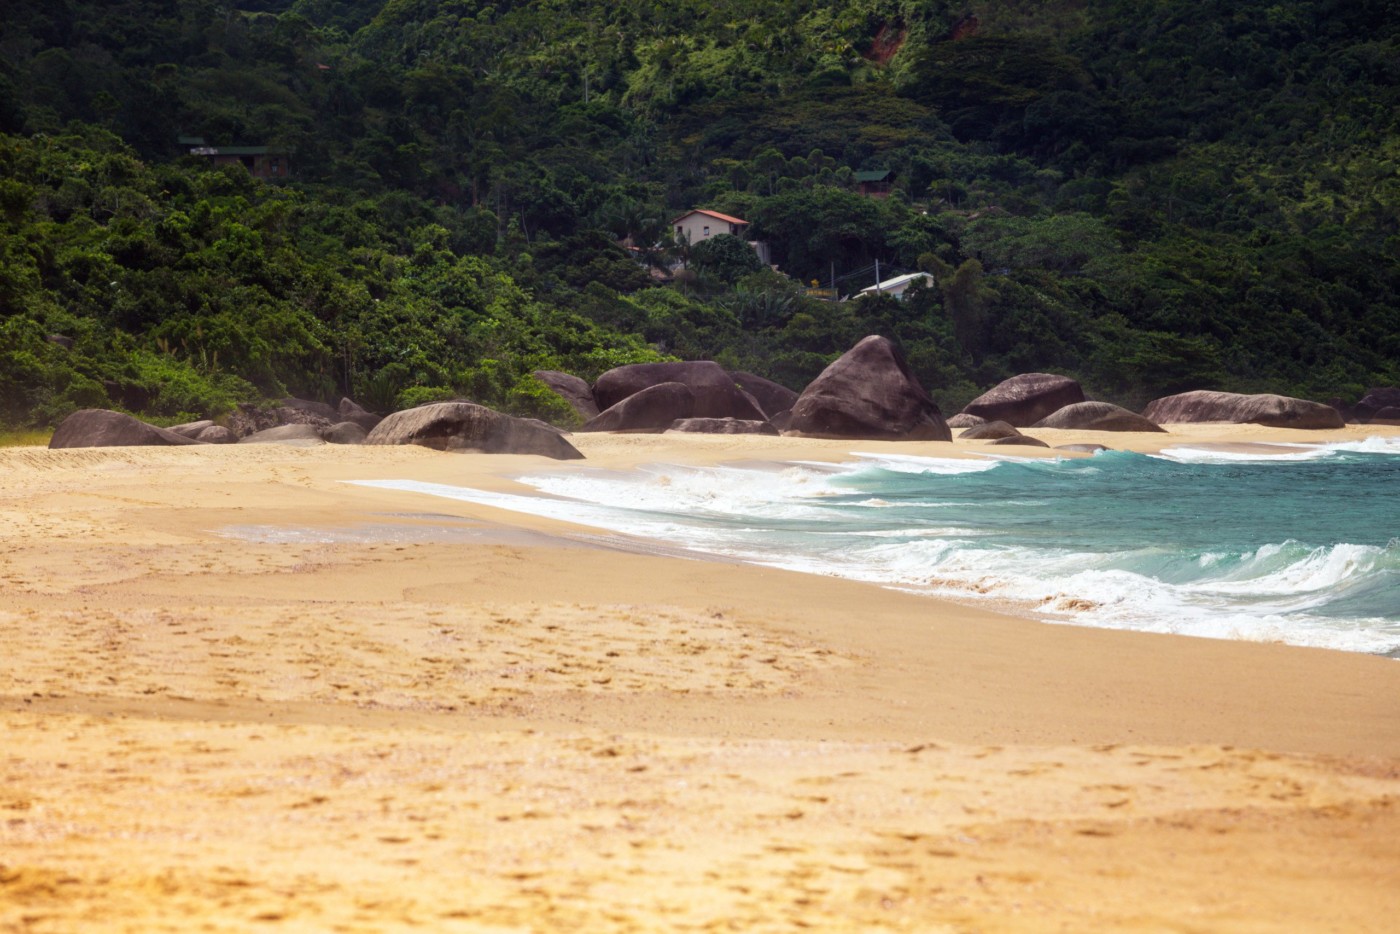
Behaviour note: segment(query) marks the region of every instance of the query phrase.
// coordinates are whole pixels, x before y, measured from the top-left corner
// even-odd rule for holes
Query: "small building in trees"
[[[903,300],[908,289],[916,283],[923,283],[928,286],[932,286],[935,280],[930,274],[923,272],[915,272],[887,279],[859,291],[857,297],[880,294],[892,296],[897,299]]]
[[[894,176],[892,170],[871,170],[855,172],[853,177],[856,183],[858,193],[866,197],[879,198],[887,198],[891,192]]]
[[[754,251],[765,266],[772,262],[767,242],[749,240],[745,232],[750,223],[745,220],[718,212],[705,209],[694,209],[672,220],[671,224],[677,244],[694,245],[721,234],[728,234],[744,240]]]
[[[201,137],[181,137],[179,141],[184,146],[188,146],[189,154],[207,159],[214,165],[240,164],[255,178],[276,179],[290,177],[290,156],[288,152],[265,146],[209,146]]]
[[[728,234],[745,239],[744,230],[750,225],[747,221],[717,212],[704,209],[694,209],[674,219],[671,223],[677,243],[695,244],[718,234]]]

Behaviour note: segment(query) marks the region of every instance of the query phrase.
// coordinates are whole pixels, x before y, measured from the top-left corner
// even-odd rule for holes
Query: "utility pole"
[[[883,290],[880,288],[881,280],[878,256],[875,261],[875,285],[878,293],[882,293]]]

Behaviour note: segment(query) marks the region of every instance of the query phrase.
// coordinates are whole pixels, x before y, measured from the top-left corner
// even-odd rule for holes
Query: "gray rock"
[[[382,420],[381,416],[369,412],[347,397],[343,397],[338,401],[337,412],[338,418],[334,420],[335,423],[346,422],[351,422],[360,426],[366,433],[372,430]]]
[[[1002,420],[1016,427],[1029,427],[1064,406],[1085,401],[1080,383],[1068,377],[1043,373],[1030,373],[1016,376],[1004,381],[967,405],[962,412],[992,420]]]
[[[567,373],[549,370],[540,370],[533,373],[535,377],[564,399],[579,417],[583,421],[587,421],[597,416],[600,411],[590,386],[585,380]]]
[[[619,402],[648,388],[665,383],[678,383],[687,387],[695,398],[693,417],[733,418],[762,420],[766,417],[763,410],[742,393],[729,374],[716,363],[709,361],[679,362],[630,365],[616,368],[601,375],[592,387],[593,396],[600,410],[605,411]]]
[[[886,338],[873,335],[863,339],[854,347],[827,367],[800,395],[792,410],[788,430],[806,436],[860,439],[933,440],[951,441],[951,433],[939,409],[918,382],[898,348]]]
[[[1382,409],[1400,407],[1400,387],[1373,387],[1358,401],[1354,407],[1355,416],[1361,421],[1368,422],[1374,419]]]
[[[1017,437],[1021,436],[1020,430],[1001,420],[984,422],[971,427],[961,432],[959,438],[970,440],[990,440]]]
[[[1345,422],[1338,411],[1325,404],[1270,394],[1247,395],[1203,390],[1198,390],[1162,398],[1149,403],[1143,414],[1157,424],[1206,422],[1251,423],[1274,427],[1321,430],[1344,427]]]
[[[214,425],[214,421],[206,419],[197,421],[170,426],[166,429],[188,438],[197,439],[203,430]]]
[[[325,403],[293,397],[287,397],[280,402],[279,408],[289,409],[324,420],[329,424],[333,424],[342,420],[337,408]],[[282,424],[290,424],[297,423],[296,419],[286,418]]]
[[[172,431],[147,424],[127,414],[101,409],[87,409],[75,412],[66,418],[55,431],[49,443],[50,449],[126,446],[173,446],[196,445],[201,443]]]
[[[236,443],[238,439],[231,430],[226,427],[217,425],[212,425],[201,431],[196,440],[206,443],[221,444]]]
[[[270,428],[286,425],[308,424],[322,430],[344,420],[335,410],[325,404],[308,402],[304,400],[288,400],[299,404],[295,405],[281,405],[267,410],[250,404],[241,404],[223,420],[239,439]],[[329,411],[329,415],[319,413]]]
[[[534,454],[559,459],[580,459],[584,456],[557,432],[470,402],[449,402],[428,404],[389,415],[366,437],[365,444],[416,444],[444,451],[474,451],[489,453]]]
[[[1367,424],[1388,425],[1395,425],[1400,424],[1400,406],[1389,406],[1374,412]]]
[[[281,425],[255,432],[237,440],[241,444],[278,444],[290,446],[316,446],[324,443],[320,428],[313,424],[301,423],[295,424]]]
[[[779,431],[766,421],[745,420],[737,419],[689,418],[675,420],[666,431],[687,433],[750,434],[777,435]]]
[[[765,416],[769,417],[791,409],[798,399],[798,393],[771,380],[743,371],[730,371],[729,375],[736,385],[753,399]]]
[[[946,420],[950,429],[970,428],[978,425],[985,424],[988,420],[980,416],[967,414],[963,411]]]
[[[1029,446],[1049,448],[1047,443],[1035,438],[1029,436],[1018,434],[1019,435],[999,438],[989,441],[988,445],[1006,445]]]
[[[670,427],[675,421],[695,417],[696,405],[695,396],[689,387],[680,383],[661,383],[626,397],[577,429],[582,432],[612,431],[629,432],[660,432]]]
[[[329,444],[363,444],[368,433],[362,426],[352,421],[345,421],[336,424],[324,430],[321,434],[322,439]]]
[[[1087,401],[1066,406],[1039,421],[1032,427],[1041,428],[1131,432],[1164,432],[1161,427],[1147,418],[1107,402]]]
[[[277,426],[280,422],[275,412],[247,403],[241,403],[224,420],[226,425],[239,439],[258,431]]]

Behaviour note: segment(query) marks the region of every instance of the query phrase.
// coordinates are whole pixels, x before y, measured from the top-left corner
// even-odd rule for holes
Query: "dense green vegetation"
[[[1388,0],[1273,2],[847,0],[739,0],[479,2],[475,0],[267,0],[263,2],[18,0],[0,34],[0,426],[46,426],[79,406],[115,407],[173,420],[289,393],[332,400],[344,392],[380,410],[456,395],[567,423],[567,407],[528,374],[544,367],[591,377],[622,362],[707,357],[800,387],[860,337],[877,331],[900,341],[924,384],[949,409],[1014,372],[1048,370],[1076,375],[1091,393],[1128,404],[1195,387],[1356,398],[1366,385],[1400,384],[1400,25]],[[746,218],[782,272],[761,267],[726,237],[692,248],[670,241],[670,218],[699,205]],[[266,181],[186,152],[178,136],[291,152],[292,178]],[[937,279],[902,302],[885,297],[831,304],[805,293],[813,279],[849,294],[874,281],[874,263],[890,272],[923,268]],[[895,190],[883,201],[856,193],[855,171],[892,169]],[[680,258],[688,264],[672,281],[658,272]]]

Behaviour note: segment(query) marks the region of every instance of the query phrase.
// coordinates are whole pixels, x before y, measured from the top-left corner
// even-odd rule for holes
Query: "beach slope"
[[[345,482],[401,479],[509,490],[512,471],[848,457],[853,445],[825,441],[671,436],[579,436],[582,465],[403,448],[241,446],[167,449],[0,450],[0,930],[641,930],[1387,930],[1400,908],[1400,664],[1357,654],[1049,625],[857,583],[684,556],[649,543],[471,504]],[[1165,438],[1115,438],[1120,446],[1295,439],[1237,426],[1182,426]],[[857,446],[945,456],[979,450],[971,444]],[[1072,433],[1032,432],[1060,444],[1084,439]]]

